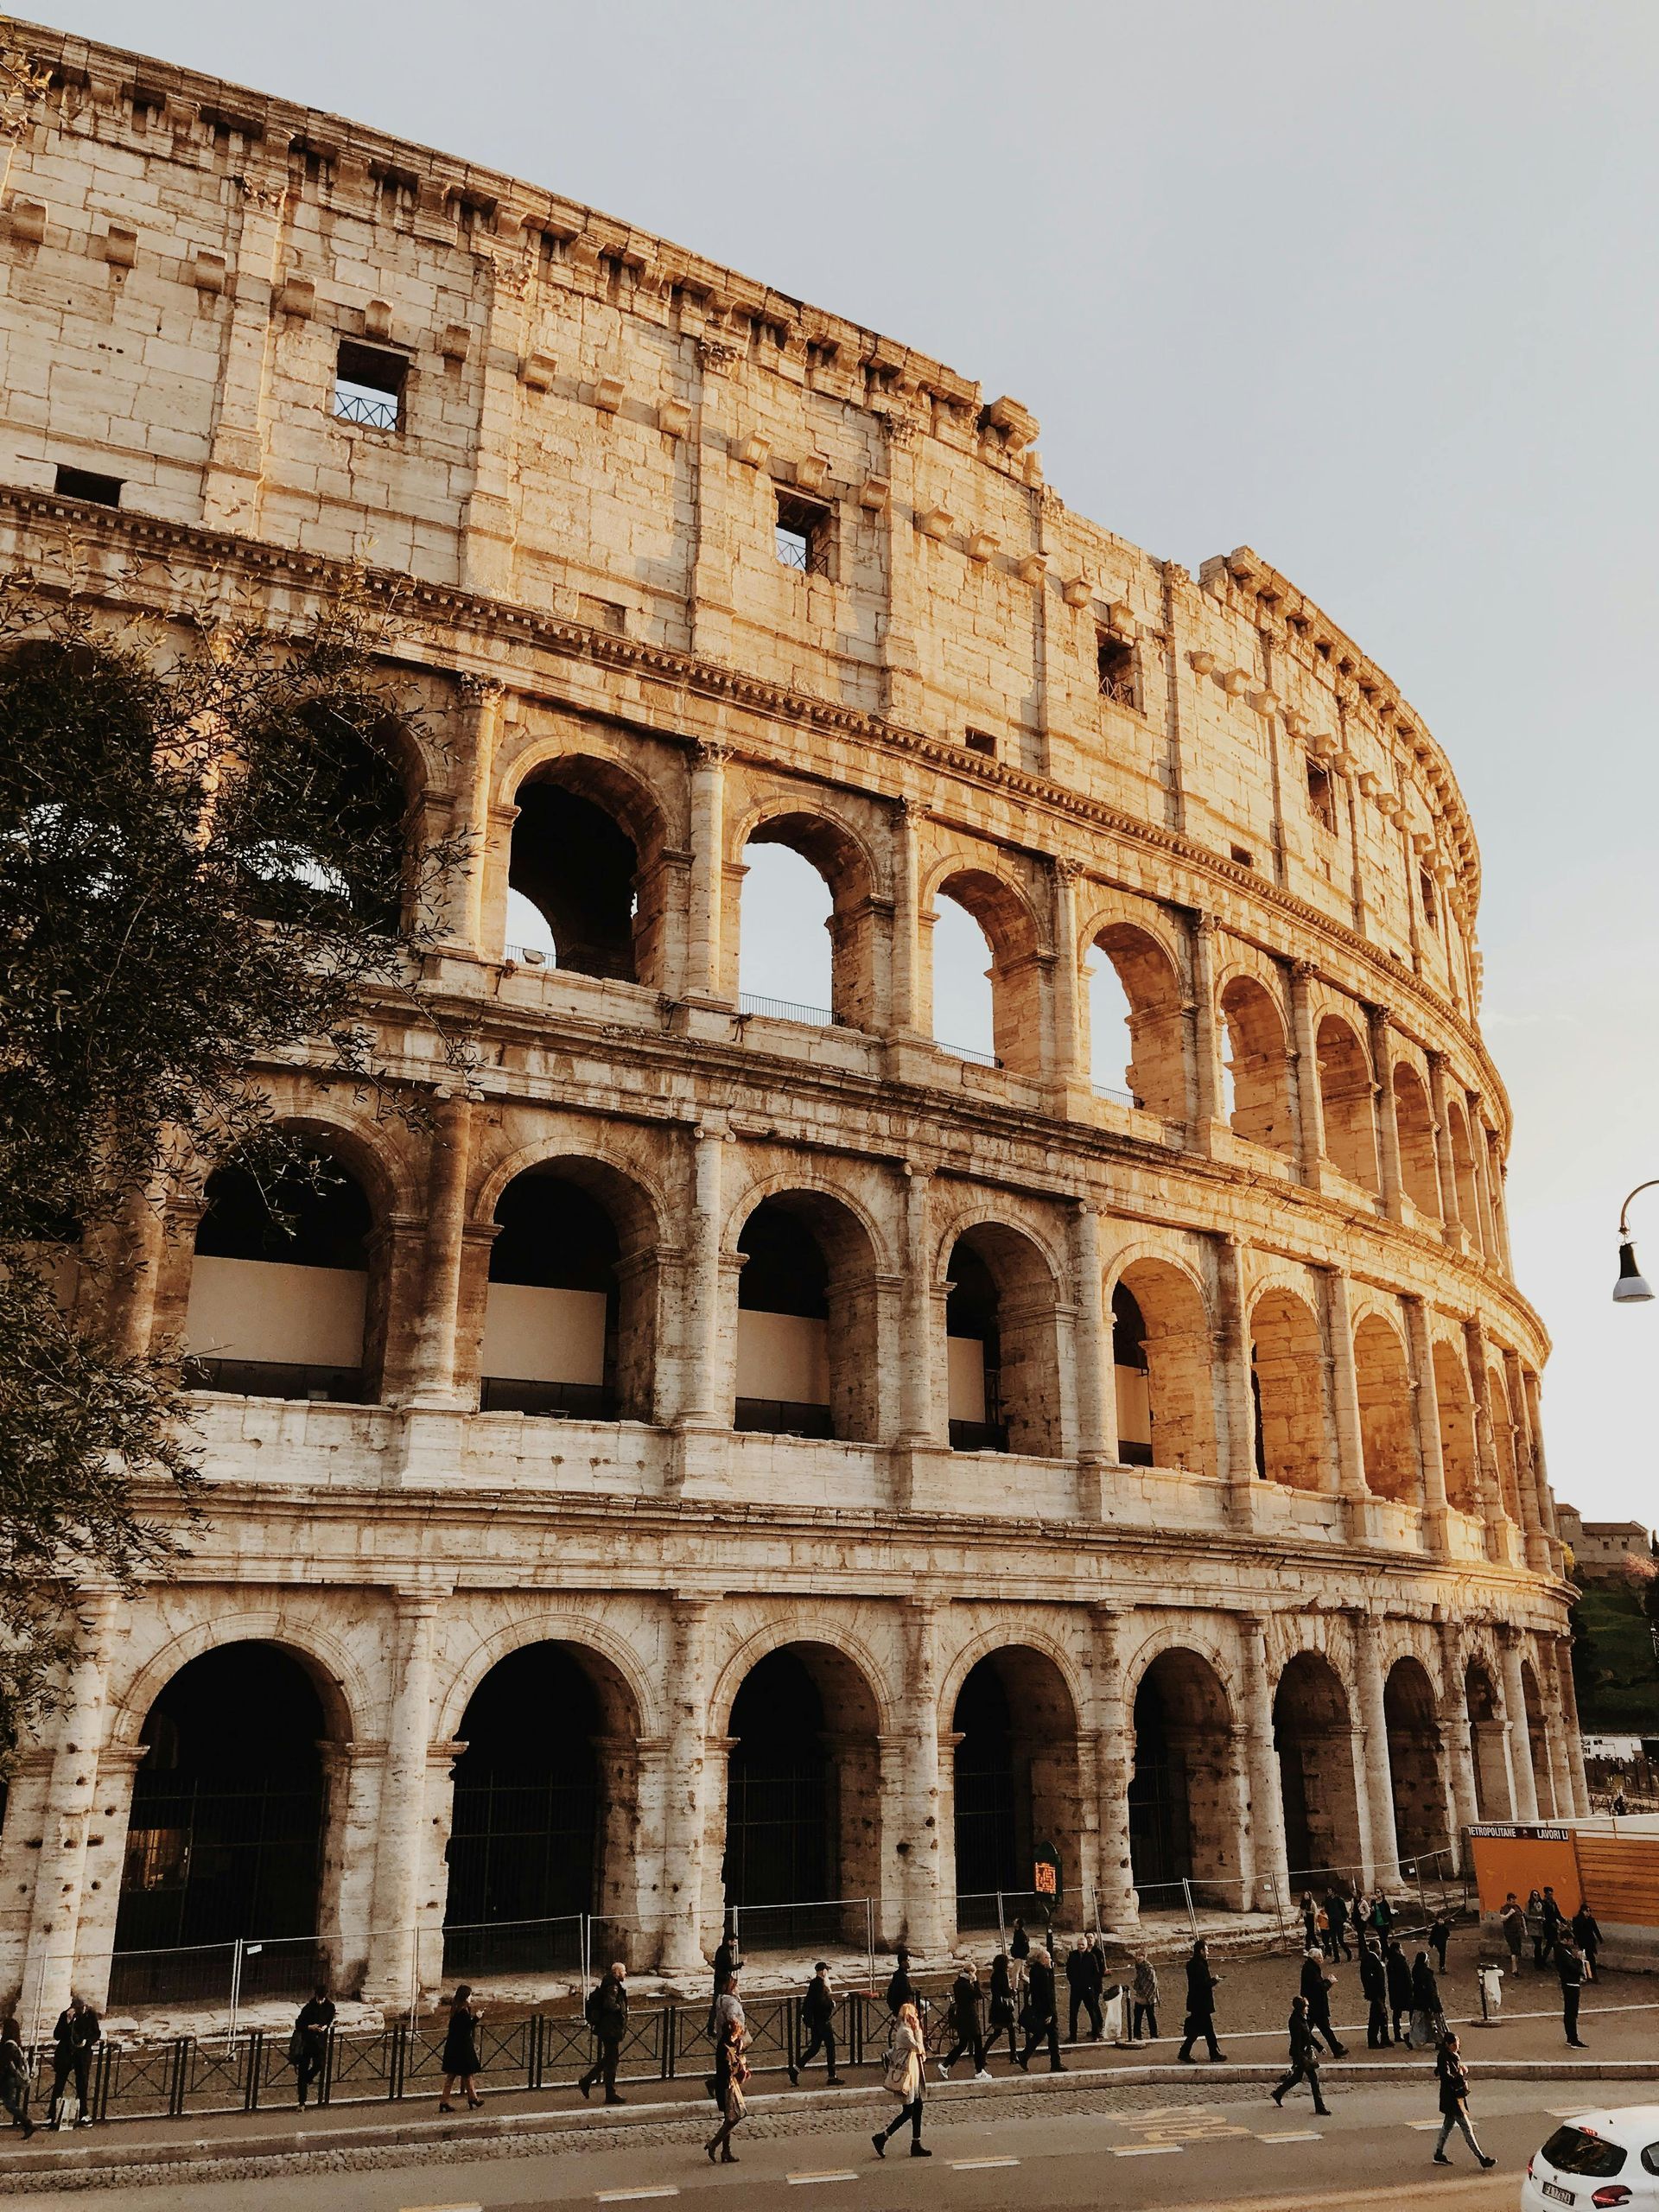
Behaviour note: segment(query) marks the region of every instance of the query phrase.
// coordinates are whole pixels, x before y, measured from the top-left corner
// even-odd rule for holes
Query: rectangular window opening
[[[819,503],[779,489],[777,493],[774,549],[777,559],[784,565],[808,575],[829,575],[831,537],[830,510]]]
[[[1424,920],[1431,931],[1437,928],[1437,904],[1433,880],[1428,871],[1420,871],[1420,897]]]
[[[1326,831],[1334,834],[1337,825],[1336,808],[1331,778],[1323,767],[1311,762],[1307,766],[1307,787],[1310,810],[1316,822]]]
[[[997,753],[997,741],[993,733],[970,727],[965,730],[964,741],[967,748],[988,758],[995,759]]]
[[[1100,695],[1118,703],[1135,706],[1135,652],[1132,645],[1108,632],[1101,631],[1097,632],[1096,652],[1097,683]]]
[[[332,410],[336,419],[374,429],[394,431],[401,427],[408,363],[402,356],[353,340],[340,340]]]
[[[116,508],[119,507],[124,480],[60,463],[56,467],[54,486],[59,494]]]
[[[1234,843],[1230,847],[1230,857],[1234,862],[1246,868],[1254,868],[1255,865],[1255,856],[1249,849],[1240,844]]]

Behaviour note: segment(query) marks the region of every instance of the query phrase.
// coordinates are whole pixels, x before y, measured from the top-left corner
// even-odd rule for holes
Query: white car
[[[1567,2207],[1587,2212],[1591,2209],[1629,2207],[1631,2212],[1659,2212],[1659,2104],[1586,2113],[1559,2126],[1529,2163],[1521,2196],[1522,2212],[1553,2212],[1553,2208]]]

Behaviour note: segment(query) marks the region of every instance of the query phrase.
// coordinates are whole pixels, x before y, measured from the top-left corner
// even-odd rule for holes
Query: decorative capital
[[[499,702],[506,694],[504,682],[495,677],[468,671],[461,671],[455,678],[457,689],[464,701],[472,705],[493,704]]]
[[[696,767],[717,768],[722,766],[731,756],[730,745],[716,741],[699,740],[694,741],[690,747],[691,759]]]
[[[1074,885],[1085,873],[1085,864],[1076,859],[1065,856],[1053,856],[1052,865],[1055,877],[1061,885],[1068,887]]]
[[[729,343],[709,337],[700,337],[696,342],[696,352],[699,365],[705,373],[718,374],[726,372],[734,366],[739,358],[738,350]]]

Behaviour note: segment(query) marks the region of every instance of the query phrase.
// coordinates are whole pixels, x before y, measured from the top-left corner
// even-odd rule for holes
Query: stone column
[[[1365,1887],[1370,1890],[1397,1869],[1398,1855],[1394,1821],[1394,1792],[1386,1716],[1382,1620],[1361,1606],[1347,1611],[1355,1651],[1359,1725],[1356,1740],[1355,1779],[1360,1815]]]
[[[729,748],[719,744],[698,743],[691,752],[691,867],[684,982],[682,995],[688,1000],[724,1006],[729,1002],[724,972],[724,768]]]
[[[70,1996],[86,1875],[89,1833],[95,1818],[111,1649],[116,1637],[119,1592],[110,1587],[90,1587],[76,1593],[78,1633],[60,1705],[53,1718],[53,1747],[23,1967],[19,2015],[26,2039],[46,2031]]]
[[[1093,1630],[1091,1660],[1097,1826],[1097,1906],[1102,1926],[1115,1930],[1135,1925],[1138,1919],[1138,1902],[1131,1861],[1128,1795],[1135,1760],[1132,1732],[1124,1697],[1122,1653],[1130,1616],[1108,1604],[1096,1604],[1090,1608]]]
[[[1266,1619],[1259,1614],[1242,1613],[1236,1617],[1240,1641],[1243,1721],[1249,1799],[1249,1836],[1255,1874],[1254,1906],[1260,1910],[1282,1907],[1288,1902],[1288,1869],[1281,1777],[1274,1731],[1273,1695],[1266,1651]]]
[[[1484,1333],[1478,1319],[1465,1322],[1465,1356],[1470,1375],[1476,1435],[1478,1496],[1488,1558],[1498,1562],[1510,1559],[1509,1525],[1503,1507],[1492,1421]]]
[[[1216,1240],[1217,1281],[1217,1320],[1215,1338],[1215,1378],[1218,1399],[1217,1414],[1229,1517],[1236,1527],[1247,1530],[1253,1526],[1255,1480],[1255,1424],[1248,1315],[1246,1312],[1242,1250],[1237,1239],[1224,1235]]]
[[[1549,1818],[1567,1821],[1574,1816],[1575,1804],[1556,1639],[1535,1633],[1532,1640],[1535,1666],[1539,1684],[1550,1780],[1551,1802]]]
[[[708,1728],[715,1601],[702,1597],[676,1596],[670,1607],[670,1662],[666,1682],[670,1719],[664,1774],[661,1973],[678,1978],[704,1976],[708,1967],[702,1936],[706,1867]]]
[[[904,1276],[901,1303],[905,1318],[904,1340],[898,1348],[900,1364],[901,1442],[933,1446],[942,1443],[941,1418],[936,1380],[940,1353],[937,1339],[940,1318],[931,1278],[931,1168],[912,1162],[904,1172]]]
[[[895,807],[893,822],[894,888],[890,967],[891,998],[887,1027],[890,1036],[907,1039],[928,1036],[931,1026],[922,1018],[924,1000],[920,914],[921,887],[920,826],[924,810],[912,800],[901,799]]]
[[[1434,1122],[1437,1167],[1440,1197],[1444,1241],[1455,1249],[1464,1249],[1468,1235],[1478,1236],[1478,1225],[1463,1224],[1451,1137],[1447,1097],[1446,1055],[1432,1049],[1427,1054],[1430,1081],[1431,1109]]]
[[[1215,1132],[1224,1124],[1224,1094],[1221,1058],[1221,1024],[1215,985],[1217,918],[1212,915],[1196,913],[1192,925],[1191,953],[1193,983],[1191,1011],[1194,1079],[1194,1148],[1206,1154],[1214,1151]]]
[[[467,839],[466,855],[453,863],[443,886],[441,941],[445,946],[481,957],[498,950],[484,944],[485,888],[487,879],[491,825],[491,793],[505,689],[497,680],[463,673],[455,681],[461,702],[461,731],[455,748],[459,785],[452,830]]]
[[[279,345],[286,320],[274,307],[281,280],[289,183],[273,148],[250,149],[244,175],[234,181],[240,194],[239,231],[235,254],[215,411],[202,487],[204,527],[257,536],[258,531],[271,352]]]
[[[1316,1040],[1313,1020],[1310,984],[1313,971],[1311,963],[1295,960],[1289,967],[1293,1039],[1295,1055],[1295,1083],[1300,1133],[1300,1180],[1313,1189],[1321,1188],[1325,1135]]]
[[[1506,1348],[1503,1353],[1507,1396],[1510,1408],[1516,1482],[1527,1563],[1535,1573],[1548,1574],[1553,1570],[1550,1546],[1542,1519],[1535,1453],[1526,1389],[1518,1354]]]
[[[1548,1481],[1541,1421],[1539,1376],[1531,1370],[1524,1370],[1522,1380],[1526,1421],[1529,1433],[1538,1514],[1542,1530],[1549,1543],[1551,1563],[1559,1572],[1560,1566],[1560,1541],[1553,1492]]]
[[[1498,1229],[1497,1197],[1493,1186],[1491,1141],[1488,1130],[1481,1117],[1481,1103],[1478,1097],[1469,1099],[1467,1106],[1477,1205],[1480,1218],[1477,1224],[1471,1224],[1471,1233],[1478,1235],[1489,1262],[1499,1266],[1503,1248]]]
[[[1349,1541],[1362,1543],[1369,1534],[1368,1503],[1370,1494],[1364,1466],[1363,1443],[1347,1275],[1340,1268],[1325,1268],[1326,1325],[1330,1344],[1332,1404],[1338,1453],[1338,1489],[1343,1499]]]
[[[1078,1431],[1079,1511],[1088,1519],[1102,1517],[1105,1502],[1102,1493],[1105,1469],[1116,1464],[1118,1456],[1110,1319],[1105,1307],[1097,1209],[1079,1200],[1071,1212],[1071,1242],[1076,1320],[1074,1339]]]
[[[1441,1444],[1438,1399],[1426,1307],[1422,1298],[1405,1294],[1401,1300],[1406,1321],[1419,1453],[1423,1472],[1424,1541],[1426,1548],[1441,1557],[1446,1554],[1449,1539],[1448,1508]]]
[[[1375,1084],[1374,1099],[1381,1192],[1384,1211],[1389,1218],[1397,1222],[1402,1218],[1402,1176],[1392,1071],[1392,1050],[1390,1039],[1390,1010],[1385,1006],[1368,1005],[1365,1009]]]
[[[881,1823],[883,1860],[904,1844],[902,1889],[906,1942],[925,1956],[946,1950],[954,1937],[955,1899],[943,1892],[941,1836],[944,1799],[940,1754],[940,1686],[938,1657],[943,1605],[930,1597],[917,1597],[906,1601],[902,1613],[906,1660],[904,1756],[897,1762],[882,1762],[883,1782],[897,1792],[884,1798]]]
[[[718,1128],[702,1126],[696,1128],[693,1183],[694,1202],[687,1246],[687,1277],[683,1291],[683,1377],[680,1415],[681,1425],[723,1428],[728,1421],[725,1407],[718,1402],[722,1395],[721,1228],[722,1206],[722,1165],[727,1134]]]
[[[425,1836],[425,1797],[432,1734],[431,1692],[432,1654],[437,1596],[428,1587],[413,1587],[392,1592],[391,1635],[392,1656],[388,1721],[376,1845],[372,1913],[365,1989],[391,2006],[411,2003],[415,1999]]]
[[[1526,1706],[1520,1632],[1511,1626],[1503,1626],[1499,1631],[1503,1698],[1509,1730],[1511,1774],[1516,1820],[1536,1824],[1540,1815],[1532,1752],[1530,1724]]]
[[[1437,1624],[1441,1647],[1443,1685],[1441,1703],[1442,1729],[1451,1783],[1453,1853],[1459,1866],[1466,1866],[1469,1859],[1463,1832],[1478,1820],[1478,1802],[1460,1641],[1455,1623],[1444,1620]]]
[[[410,1403],[416,1407],[454,1408],[460,1402],[455,1389],[456,1348],[467,1191],[475,1116],[474,1103],[461,1093],[439,1101],[429,1144],[423,1284],[411,1370]]]
[[[1054,1047],[1052,1059],[1057,1110],[1063,1114],[1090,1108],[1093,1095],[1088,1047],[1088,1026],[1078,943],[1077,882],[1084,869],[1080,862],[1058,857],[1052,862],[1055,952],[1053,997]]]
[[[1557,1670],[1567,1737],[1567,1760],[1573,1817],[1586,1819],[1590,1808],[1586,1779],[1584,1766],[1581,1726],[1576,1697],[1576,1686],[1572,1662],[1570,1637],[1563,1637],[1557,1643]]]

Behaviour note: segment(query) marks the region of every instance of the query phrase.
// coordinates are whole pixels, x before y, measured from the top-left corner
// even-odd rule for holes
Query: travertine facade
[[[56,1731],[13,1783],[0,1855],[0,1982],[41,1996],[108,1974],[134,1783],[156,1703],[189,1661],[251,1639],[291,1654],[314,1688],[326,1740],[318,1921],[371,1992],[408,1988],[417,1932],[459,1917],[444,1859],[463,1713],[498,1662],[554,1641],[591,1695],[592,1909],[626,1929],[635,1961],[689,1970],[719,1930],[729,1776],[747,1757],[743,1683],[780,1649],[798,1658],[827,1838],[799,1866],[925,1949],[950,1938],[967,1858],[1001,1882],[1040,1835],[1111,1924],[1166,1881],[1244,1905],[1307,1865],[1374,1878],[1486,1814],[1582,1809],[1559,1550],[1537,1419],[1542,1331],[1511,1281],[1503,1199],[1510,1109],[1479,1033],[1476,843],[1446,759],[1386,676],[1288,581],[1243,550],[1189,573],[1084,522],[1044,484],[1031,415],[915,353],[540,190],[179,70],[40,33],[54,83],[16,152],[0,246],[0,526],[8,558],[53,559],[71,535],[108,604],[162,613],[211,571],[283,617],[332,592],[349,561],[406,574],[405,676],[449,747],[409,757],[423,822],[474,835],[425,986],[482,1053],[477,1096],[442,1097],[429,1140],[291,1067],[270,1081],[366,1202],[361,1351],[276,1351],[274,1395],[203,1395],[213,1518],[181,1578],[131,1608],[109,1599]],[[835,1026],[752,1014],[736,997],[747,844],[792,843],[834,894]],[[536,1298],[602,1299],[603,1363],[541,1372],[522,1409],[477,1410],[512,1283]],[[930,928],[942,896],[969,908],[992,946],[999,1065],[980,1067],[931,1042]],[[509,874],[551,913],[586,862],[557,843],[600,822],[627,862],[621,918],[559,913],[557,965],[505,957]],[[599,1222],[593,1280],[490,1276],[529,1171]],[[1129,999],[1134,1104],[1091,1087],[1084,962],[1100,947]],[[130,1320],[136,1341],[192,1319],[191,1236],[158,1249]],[[817,1287],[739,1303],[761,1205]],[[384,1050],[409,1085],[434,1083],[432,1038],[387,1015]],[[352,1372],[308,1398],[276,1372],[310,1357]]]

